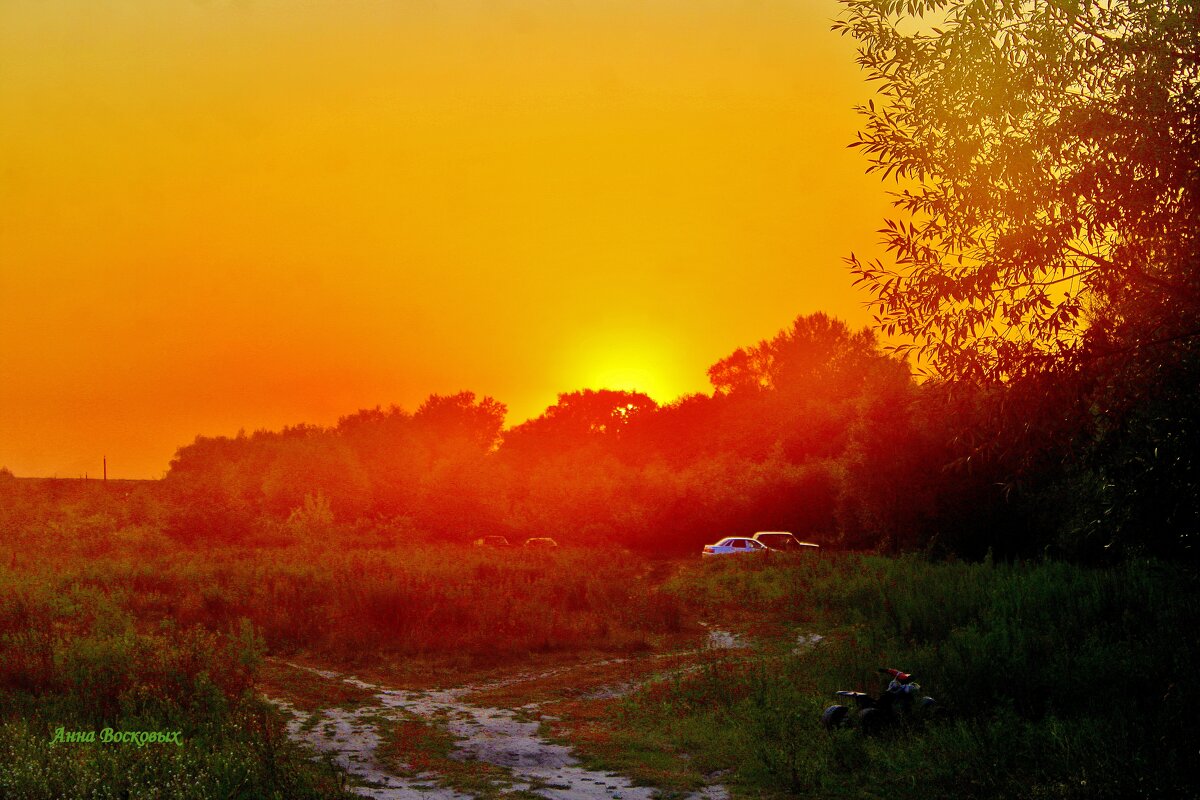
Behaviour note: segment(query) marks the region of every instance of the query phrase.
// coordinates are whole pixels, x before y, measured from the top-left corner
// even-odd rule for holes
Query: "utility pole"
[[[102,460],[103,460],[103,480],[106,484],[107,478],[107,460],[105,455]]]

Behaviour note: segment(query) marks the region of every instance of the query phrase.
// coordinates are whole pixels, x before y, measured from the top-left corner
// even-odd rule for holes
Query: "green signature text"
[[[121,731],[106,727],[98,731],[69,731],[60,725],[54,732],[49,742],[50,746],[61,744],[93,743],[98,742],[109,744],[131,744],[141,747],[151,744],[166,744],[173,743],[178,746],[182,746],[181,731]]]

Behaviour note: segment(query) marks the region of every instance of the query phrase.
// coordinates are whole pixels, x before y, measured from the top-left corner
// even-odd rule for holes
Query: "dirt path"
[[[378,800],[468,800],[480,796],[534,796],[555,800],[653,800],[661,795],[657,788],[634,785],[627,777],[585,768],[567,746],[547,740],[541,733],[541,724],[534,716],[538,702],[515,708],[490,707],[466,702],[464,697],[525,682],[541,680],[563,672],[565,668],[534,675],[524,674],[488,684],[433,690],[412,691],[389,688],[335,672],[290,664],[332,683],[339,683],[370,693],[368,702],[355,708],[331,707],[306,712],[283,700],[272,700],[292,716],[286,727],[289,736],[328,756],[356,780],[355,793]],[[436,727],[454,740],[448,758],[485,777],[474,776],[473,785],[484,784],[476,795],[447,786],[446,776],[436,771],[415,772],[411,764],[398,765],[380,755],[386,730],[398,724],[414,722]],[[710,786],[689,796],[688,800],[726,800],[729,792],[720,786]],[[619,658],[595,665],[619,663]],[[723,639],[717,646],[729,646]]]

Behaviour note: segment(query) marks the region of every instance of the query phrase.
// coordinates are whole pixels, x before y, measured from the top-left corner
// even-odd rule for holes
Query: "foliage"
[[[458,545],[397,548],[388,531],[341,527],[320,494],[280,525],[284,535],[269,545],[242,546],[212,542],[188,548],[149,529],[104,530],[105,549],[45,527],[22,533],[20,563],[0,567],[0,796],[18,798],[126,796],[295,798],[342,797],[341,782],[329,766],[313,762],[284,736],[281,717],[255,694],[265,654],[316,657],[327,663],[439,664],[450,669],[488,669],[539,654],[583,651],[636,652],[682,629],[680,604],[673,596],[657,593],[641,560],[582,550],[506,553]],[[180,730],[183,744],[141,748],[89,743],[48,747],[53,730]]]
[[[810,647],[715,653],[703,668],[648,687],[626,700],[620,724],[649,738],[673,740],[697,761],[736,766],[726,780],[748,797],[772,792],[818,796],[1028,798],[1193,796],[1196,784],[1188,760],[1199,742],[1189,713],[1200,697],[1186,675],[1198,653],[1195,641],[1177,634],[1200,609],[1194,574],[1161,563],[1139,561],[1101,570],[1048,561],[1036,564],[934,563],[920,558],[826,557],[779,564],[705,563],[680,573],[667,586],[692,606],[708,610],[742,606],[790,618],[800,631],[819,630],[825,637]],[[852,731],[826,735],[817,720],[836,689],[880,690],[879,666],[891,666],[915,672],[923,688],[949,710],[945,717],[874,740]]]
[[[610,446],[623,436],[627,430],[645,415],[653,413],[658,407],[657,403],[643,393],[611,390],[587,390],[558,394],[557,402],[538,417],[514,427],[504,434],[504,449],[507,455],[528,459],[544,458],[560,450]]]
[[[842,0],[844,12],[833,28],[858,42],[858,62],[878,86],[882,101],[858,108],[867,121],[855,144],[871,159],[868,171],[897,177],[896,217],[881,230],[891,264],[849,257],[856,280],[872,292],[879,321],[886,332],[913,338],[920,355],[942,375],[975,380],[1014,379],[1118,349],[1149,347],[1200,334],[1200,253],[1197,167],[1200,157],[1200,31],[1195,0],[1036,0]]]
[[[78,539],[96,555],[111,547],[113,529],[152,539],[160,530],[190,547],[282,545],[320,535],[350,547],[468,541],[484,535],[552,536],[565,545],[617,546],[657,554],[692,552],[722,536],[780,528],[830,546],[981,558],[988,550],[1005,557],[1053,553],[1096,562],[1140,552],[1175,558],[1195,553],[1198,413],[1193,391],[1200,361],[1185,343],[1152,359],[1098,359],[1074,376],[1037,375],[1002,386],[912,379],[905,364],[884,353],[874,336],[817,313],[800,319],[771,339],[733,352],[710,369],[715,390],[659,406],[643,394],[603,390],[565,393],[542,415],[501,433],[503,405],[468,392],[429,399],[413,414],[397,408],[360,410],[332,427],[304,425],[234,437],[202,437],[180,449],[162,485],[8,479],[0,482],[0,524],[15,557],[41,526]]]
[[[331,525],[315,499],[307,512],[280,524],[280,536],[267,545],[180,548],[177,544],[112,535],[111,547],[101,556],[46,535],[26,540],[35,550],[13,571],[0,570],[10,591],[0,595],[0,643],[6,608],[23,631],[0,660],[0,683],[57,691],[67,679],[43,667],[52,662],[86,683],[113,672],[117,645],[149,652],[166,643],[154,637],[137,639],[135,633],[169,618],[186,634],[175,633],[175,648],[207,652],[206,658],[219,658],[224,644],[200,635],[211,631],[230,638],[227,644],[253,643],[241,621],[246,620],[274,653],[310,652],[331,660],[353,660],[361,653],[443,657],[485,666],[541,652],[588,649],[622,652],[643,649],[650,639],[678,632],[681,618],[674,598],[656,595],[642,560],[609,552],[575,548],[531,552],[519,547],[509,551],[431,543],[398,547],[386,533]],[[80,702],[101,703],[110,715],[126,682],[111,691],[84,691]],[[83,615],[88,626],[75,630],[55,623],[53,603]],[[55,635],[75,642],[77,658],[57,655]],[[59,567],[49,570],[40,555],[54,552]],[[86,634],[98,625],[105,634],[98,639]],[[196,668],[218,674],[201,658]],[[28,592],[46,601],[31,606]],[[230,676],[227,685],[249,680]]]
[[[338,522],[323,495],[308,496],[300,510],[263,528],[248,544],[200,542],[184,547],[119,503],[97,482],[18,482],[3,507],[31,510],[35,525],[15,524],[21,557],[0,571],[0,761],[0,792],[13,797],[86,796],[109,784],[138,795],[145,786],[186,786],[178,796],[230,795],[302,797],[338,791],[329,775],[290,747],[279,730],[280,720],[250,698],[264,653],[358,667],[472,671],[579,652],[637,653],[687,635],[694,618],[769,630],[782,647],[704,655],[700,666],[621,702],[619,719],[633,753],[679,747],[707,771],[736,767],[727,779],[737,792],[995,797],[1156,796],[1187,792],[1186,757],[1197,745],[1187,712],[1200,699],[1184,676],[1197,655],[1193,641],[1178,634],[1200,610],[1193,574],[1178,566],[1135,560],[1101,570],[1060,563],[965,563],[828,554],[815,558],[673,563],[606,548],[530,552],[470,548],[425,541],[404,522]],[[815,719],[835,688],[875,689],[881,663],[915,670],[926,688],[954,711],[954,720],[908,738],[873,741],[821,734]],[[833,507],[837,467],[821,461],[800,465],[773,460],[742,466],[747,482],[721,488],[726,469],[701,461],[686,473],[697,515],[746,514],[788,513],[786,499],[811,491],[815,506]],[[178,725],[190,746],[168,756],[134,749],[47,749],[44,743],[56,723],[84,726],[106,722],[125,727]],[[60,516],[20,497],[33,487],[53,494]],[[783,630],[825,634],[811,650],[777,634]],[[100,510],[126,527],[102,529],[92,521]]]
[[[782,331],[770,340],[749,348],[740,348],[711,367],[708,373],[717,393],[731,394],[775,390],[793,397],[816,395],[824,399],[859,396],[890,379],[907,383],[908,371],[904,365],[886,357],[880,350],[875,335],[868,329],[854,332],[844,323],[821,313],[798,317],[789,328]]]
[[[1081,558],[1098,550],[1147,553],[1162,557],[1195,559],[1200,552],[1196,542],[1200,531],[1200,506],[1196,501],[1200,487],[1200,400],[1194,388],[1200,384],[1200,342],[1192,341],[1158,353],[1156,358],[1121,361],[1111,366],[1111,376],[1088,398],[1091,404],[1085,413],[1092,425],[1090,436],[1081,440],[1077,457],[1064,478],[1064,492],[1076,509],[1062,529],[1064,551]]]
[[[164,484],[171,534],[187,543],[245,543],[291,535],[282,526],[329,512],[335,525],[377,527],[380,519],[400,520],[418,538],[460,542],[496,532],[518,539],[549,534],[565,544],[610,544],[672,552],[693,551],[711,538],[769,528],[796,529],[806,537],[834,541],[846,461],[872,418],[863,414],[915,390],[906,365],[883,353],[874,335],[821,314],[800,317],[774,338],[721,359],[710,371],[715,390],[712,395],[694,395],[661,407],[644,393],[591,389],[562,394],[543,414],[502,432],[504,405],[468,392],[446,397],[432,396],[412,414],[398,408],[361,410],[330,428],[306,425],[233,437],[202,437],[178,451]],[[879,518],[857,528],[856,542],[870,547],[887,520]],[[881,489],[893,493],[902,482]],[[889,436],[882,428],[868,435]]]
[[[192,798],[244,797],[293,798],[342,797],[335,773],[314,763],[285,739],[280,718],[252,691],[265,644],[245,619],[218,632],[193,625],[180,627],[170,618],[137,621],[130,611],[129,594],[101,574],[82,581],[81,576],[45,571],[27,575],[0,569],[0,769],[0,796],[25,799],[118,796]],[[124,745],[98,743],[105,727],[118,731],[179,732],[179,744]],[[97,743],[49,744],[59,728],[96,735]]]

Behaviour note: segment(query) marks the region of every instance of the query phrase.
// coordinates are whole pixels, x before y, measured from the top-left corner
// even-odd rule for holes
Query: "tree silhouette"
[[[723,394],[742,394],[770,390],[788,393],[842,397],[860,393],[863,385],[882,370],[891,378],[899,376],[904,383],[909,379],[907,369],[880,352],[875,335],[868,329],[854,332],[842,321],[819,312],[811,315],[797,317],[789,328],[782,330],[774,337],[747,348],[740,348],[710,367],[707,374],[716,391]]]
[[[498,443],[507,409],[506,405],[487,396],[477,400],[473,392],[465,391],[453,395],[443,396],[432,393],[413,415],[413,421],[418,428],[424,430],[441,443],[458,442],[487,453]]]
[[[1196,0],[842,0],[843,14],[832,27],[858,41],[858,60],[883,97],[858,109],[867,120],[855,143],[870,159],[868,170],[899,181],[892,198],[900,214],[881,230],[889,262],[848,257],[855,279],[872,293],[877,320],[887,333],[910,336],[923,359],[942,375],[986,381],[1007,380],[1060,367],[1094,355],[1171,343],[1200,334],[1200,214],[1197,207],[1200,175],[1200,4]]]
[[[653,413],[658,407],[656,402],[644,393],[604,389],[598,390],[586,389],[579,391],[558,394],[557,402],[538,417],[515,427],[506,433],[504,439],[504,450],[511,454],[536,455],[551,455],[562,450],[616,442],[628,426],[644,415]]]
[[[707,372],[715,389],[715,413],[708,434],[719,450],[761,460],[781,446],[787,459],[798,463],[808,459],[833,457],[842,451],[850,422],[856,415],[860,398],[881,392],[891,385],[907,386],[912,379],[907,365],[881,351],[875,336],[868,328],[853,332],[845,323],[822,313],[797,317],[791,326],[754,346],[740,349],[713,365]]]

